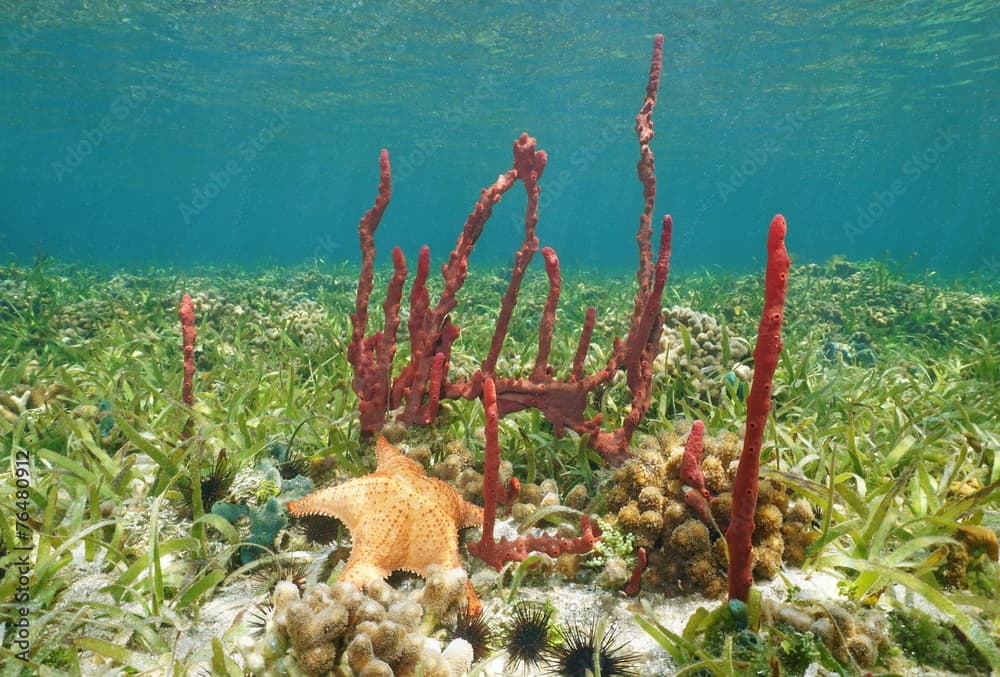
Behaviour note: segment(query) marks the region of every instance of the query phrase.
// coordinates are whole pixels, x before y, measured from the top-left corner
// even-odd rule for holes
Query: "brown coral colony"
[[[637,545],[647,549],[648,566],[643,585],[672,594],[681,594],[698,591],[712,597],[723,597],[727,590],[727,560],[725,542],[721,537],[729,526],[735,465],[740,453],[740,439],[729,432],[704,438],[698,466],[703,482],[700,487],[691,467],[693,446],[672,433],[663,433],[655,440],[649,440],[638,448],[635,456],[614,472],[607,505],[611,521],[618,527],[635,535]],[[804,561],[806,549],[819,535],[811,527],[814,515],[807,501],[791,499],[789,491],[777,482],[766,480],[760,483],[753,536],[754,575],[764,578],[773,578],[784,564],[799,565]],[[708,511],[692,505],[691,495],[704,500],[704,491],[712,497],[706,501]],[[699,435],[697,423],[687,437],[688,442]]]

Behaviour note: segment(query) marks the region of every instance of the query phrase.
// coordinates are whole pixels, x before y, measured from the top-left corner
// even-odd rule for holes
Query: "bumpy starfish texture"
[[[464,500],[450,484],[428,476],[420,464],[405,456],[381,436],[375,447],[377,463],[375,472],[336,486],[317,491],[300,500],[288,502],[288,510],[294,516],[321,515],[341,520],[352,536],[352,552],[339,579],[362,587],[373,580],[384,578],[394,571],[403,570],[426,576],[429,566],[436,564],[449,569],[463,566],[458,547],[458,529],[482,525],[482,509]],[[467,591],[471,608],[479,604],[470,586]]]

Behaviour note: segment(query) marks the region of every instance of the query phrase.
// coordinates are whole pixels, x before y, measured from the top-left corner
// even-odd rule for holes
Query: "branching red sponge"
[[[507,561],[522,561],[532,552],[542,552],[554,558],[562,554],[579,554],[591,551],[600,537],[600,529],[584,514],[580,521],[580,536],[572,538],[543,534],[526,534],[513,539],[503,538],[496,542],[493,536],[497,504],[511,498],[510,494],[516,490],[516,478],[505,488],[500,485],[498,472],[500,457],[498,434],[498,413],[496,388],[492,378],[487,378],[483,383],[482,398],[485,414],[485,430],[486,444],[483,477],[483,493],[484,501],[482,538],[478,541],[470,542],[467,547],[470,554],[482,560],[499,571]]]

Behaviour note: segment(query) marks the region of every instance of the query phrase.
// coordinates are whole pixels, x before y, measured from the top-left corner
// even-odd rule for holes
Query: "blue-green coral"
[[[287,448],[283,445],[269,445],[265,456],[252,469],[252,482],[245,490],[235,491],[234,502],[218,502],[213,505],[211,511],[234,524],[243,517],[249,517],[249,533],[240,551],[240,559],[245,564],[251,562],[272,547],[279,533],[288,526],[287,503],[305,495],[312,489],[312,481],[303,475],[295,474],[287,479],[282,476],[281,468],[288,463]]]

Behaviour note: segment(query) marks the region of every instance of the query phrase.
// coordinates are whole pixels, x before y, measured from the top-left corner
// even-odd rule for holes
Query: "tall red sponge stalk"
[[[362,217],[358,226],[359,239],[362,255],[362,264],[356,299],[356,308],[352,316],[352,337],[348,347],[348,358],[354,369],[353,386],[359,397],[360,418],[364,430],[372,429],[380,425],[384,419],[388,396],[389,380],[389,371],[395,351],[395,332],[398,325],[398,299],[394,308],[392,303],[396,290],[390,288],[385,305],[389,308],[383,331],[369,337],[365,336],[369,300],[372,290],[375,253],[374,234],[391,199],[391,168],[388,151],[383,149],[380,154],[380,179],[377,197],[374,204]],[[394,280],[401,288],[405,270],[405,263],[401,252],[394,252],[393,260],[396,271]]]
[[[725,535],[729,557],[728,583],[730,600],[747,601],[752,583],[752,537],[758,493],[760,455],[765,427],[771,404],[771,387],[782,346],[781,333],[790,261],[785,244],[786,220],[779,214],[771,221],[767,243],[768,258],[765,277],[765,299],[754,354],[754,373],[747,404],[746,428],[743,447],[732,491],[731,521]]]
[[[183,353],[183,367],[182,400],[187,407],[192,407],[194,403],[193,392],[193,379],[195,372],[195,343],[197,332],[195,326],[195,318],[193,301],[189,294],[183,294],[178,314],[181,322]],[[182,436],[185,440],[191,436],[193,429],[193,419],[189,417],[182,432]]]

